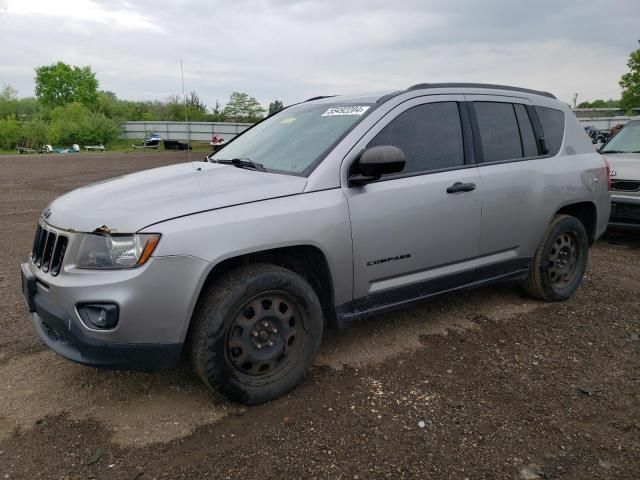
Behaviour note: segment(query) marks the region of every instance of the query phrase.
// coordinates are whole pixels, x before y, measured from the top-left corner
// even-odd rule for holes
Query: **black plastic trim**
[[[513,259],[477,268],[398,288],[374,294],[347,302],[336,307],[336,328],[343,328],[353,321],[373,315],[384,313],[416,304],[444,294],[478,287],[498,282],[517,280],[526,278],[531,264],[531,257]]]
[[[528,114],[534,130],[534,135],[536,136],[538,151],[541,157],[551,157],[550,153],[546,144],[543,128],[539,118],[536,110],[535,105],[525,105]],[[564,136],[564,130],[563,133]]]
[[[336,95],[327,95],[323,96],[318,96],[312,97],[308,99],[303,101],[302,103],[310,102],[313,101],[328,98],[332,98],[338,96]]]
[[[463,102],[457,102],[461,122],[463,139],[464,159],[465,165],[474,165],[476,162],[476,152],[473,137],[473,129],[471,117],[467,104],[468,102],[461,101]]]
[[[548,92],[512,86],[476,83],[457,83],[422,83],[414,85],[408,88],[408,91],[425,89],[446,88],[469,88],[492,89],[519,92],[538,95],[550,98],[557,99],[554,95]]]

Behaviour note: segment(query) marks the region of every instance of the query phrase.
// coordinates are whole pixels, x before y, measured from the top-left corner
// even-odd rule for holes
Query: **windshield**
[[[286,109],[256,125],[209,157],[210,161],[229,161],[233,159],[249,160],[264,167],[268,171],[278,171],[288,173],[305,174],[315,166],[316,161],[320,160],[334,144],[366,115],[372,109],[371,104],[348,105],[344,104],[300,104]]]
[[[640,121],[634,121],[629,123],[616,134],[606,145],[601,151],[601,153],[640,153]]]

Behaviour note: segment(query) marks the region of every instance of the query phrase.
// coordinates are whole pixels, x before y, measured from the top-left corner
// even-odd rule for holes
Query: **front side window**
[[[410,108],[397,116],[376,135],[366,148],[383,145],[392,145],[401,149],[405,153],[406,163],[401,174],[421,172],[464,166],[464,154],[462,130],[458,104],[454,102],[439,102],[425,104]]]
[[[489,102],[474,102],[474,108],[478,125],[483,154],[483,162],[490,162],[523,158],[523,152],[520,138],[520,134],[515,112],[513,105],[509,103]]]
[[[640,121],[633,121],[624,126],[606,145],[601,151],[601,153],[640,153]]]
[[[299,174],[307,174],[322,157],[327,154],[336,142],[368,114],[374,107],[370,104],[300,104],[283,110],[250,129],[209,157],[209,161],[249,160],[261,165],[268,171]]]

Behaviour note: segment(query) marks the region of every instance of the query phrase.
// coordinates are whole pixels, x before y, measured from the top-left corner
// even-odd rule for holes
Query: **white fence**
[[[204,122],[183,122],[161,121],[130,121],[122,124],[122,129],[121,138],[134,139],[143,139],[147,134],[154,133],[159,134],[163,139],[170,140],[209,142],[214,134],[227,140],[231,139],[252,125],[248,123]]]
[[[600,130],[608,130],[615,126],[619,124],[625,124],[632,118],[637,118],[639,117],[617,116],[612,117],[600,117],[582,118],[578,118],[580,124],[584,127],[588,126],[592,126]]]
[[[248,123],[204,122],[145,121],[144,121],[130,121],[122,124],[121,138],[134,139],[142,139],[149,133],[158,133],[163,139],[171,140],[209,142],[214,134],[228,141],[252,125]],[[622,116],[600,117],[577,118],[582,126],[593,126],[598,129],[605,130],[619,124],[624,124],[634,117]]]

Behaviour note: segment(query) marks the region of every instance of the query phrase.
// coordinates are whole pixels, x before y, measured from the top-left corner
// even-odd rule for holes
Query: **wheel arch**
[[[596,238],[597,216],[597,208],[594,202],[587,201],[579,202],[566,205],[557,210],[554,215],[563,214],[572,216],[578,219],[584,226],[587,232],[589,240],[589,245],[593,244]]]
[[[336,326],[336,317],[334,305],[334,292],[332,275],[326,255],[317,246],[303,244],[298,245],[282,247],[241,254],[227,258],[214,265],[209,271],[199,291],[191,313],[185,339],[185,344],[189,342],[193,312],[201,297],[208,287],[214,283],[226,273],[240,266],[258,263],[277,265],[292,271],[303,277],[312,287],[318,296],[321,303],[326,324],[332,328]]]

